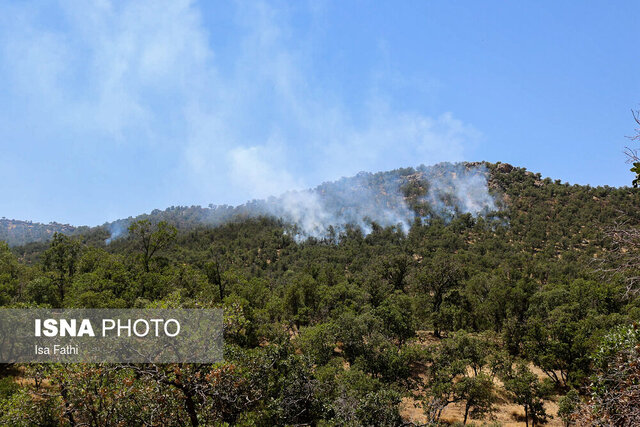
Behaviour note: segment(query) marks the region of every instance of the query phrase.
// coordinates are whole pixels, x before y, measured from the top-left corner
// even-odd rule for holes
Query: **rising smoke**
[[[395,226],[406,232],[418,214],[409,207],[410,194],[406,190],[406,185],[412,183],[419,188],[428,189],[424,195],[418,196],[415,201],[428,204],[431,216],[438,216],[447,220],[459,214],[484,215],[496,210],[496,204],[493,196],[489,193],[488,180],[489,172],[484,165],[442,163],[432,166],[421,166],[416,169],[406,169],[377,174],[361,173],[352,178],[344,178],[338,181],[323,184],[312,190],[297,192],[289,192],[278,198],[272,198],[265,202],[265,213],[278,217],[298,226],[298,239],[326,237],[329,226],[340,232],[348,226],[359,227],[365,235],[371,232],[373,222],[383,227]]]
[[[105,240],[105,244],[109,245],[112,241],[127,234],[127,225],[121,220],[117,221],[112,223],[108,225],[108,230],[110,233],[110,237]]]
[[[485,165],[477,165],[471,166],[463,163],[451,164],[446,162],[429,167],[421,166],[417,169],[424,172],[425,178],[428,183],[428,193],[422,200],[427,202],[436,215],[447,218],[455,215],[468,213],[474,216],[483,215],[496,210],[495,198],[489,193],[488,180],[489,173]]]
[[[403,181],[399,175],[361,173],[356,176],[321,185],[312,190],[285,193],[282,197],[269,199],[265,205],[266,213],[297,225],[299,233],[297,237],[303,239],[309,237],[321,238],[325,236],[330,225],[337,231],[343,231],[348,225],[360,228],[364,234],[369,234],[373,222],[383,226],[397,226],[407,232],[414,215],[407,205],[401,190]]]
[[[441,163],[431,166],[424,166],[379,173],[361,172],[356,176],[322,184],[316,188],[302,191],[289,191],[277,197],[252,201],[236,207],[211,205],[206,209],[202,209],[197,221],[212,225],[220,225],[240,217],[245,218],[264,216],[276,217],[294,226],[292,233],[298,242],[310,238],[328,238],[330,226],[337,234],[349,227],[359,228],[365,235],[371,232],[374,223],[382,227],[395,226],[406,233],[417,216],[425,215],[425,218],[438,217],[448,220],[460,214],[470,214],[476,217],[486,215],[496,210],[496,201],[489,191],[488,180],[489,172],[483,164],[457,163]],[[126,234],[126,224],[121,220],[108,226],[111,233],[107,243]],[[421,203],[428,205],[428,214],[411,207]]]

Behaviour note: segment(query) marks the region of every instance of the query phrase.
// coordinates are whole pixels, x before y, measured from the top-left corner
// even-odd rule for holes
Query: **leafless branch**
[[[635,163],[640,161],[640,157],[638,155],[638,150],[629,147],[625,147],[624,153],[627,158],[626,163]],[[640,140],[640,127],[634,129],[634,134],[626,137],[630,140],[635,142]],[[640,110],[631,110],[634,120],[639,127],[640,125]]]
[[[616,277],[622,277],[626,284],[626,291],[627,297],[637,294],[640,290],[640,225],[636,224],[632,224],[632,220],[622,217],[619,221],[615,222],[613,226],[609,227],[604,230],[605,235],[610,241],[610,249],[608,253],[608,257],[598,260],[600,265],[596,270],[611,278]]]
[[[635,134],[631,136],[628,136],[629,140],[636,141],[640,140],[640,127],[635,129],[634,130]],[[640,110],[632,110],[632,113],[634,120],[639,127],[640,125]]]

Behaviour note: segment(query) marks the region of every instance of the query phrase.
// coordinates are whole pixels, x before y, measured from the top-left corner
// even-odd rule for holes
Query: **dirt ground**
[[[468,423],[473,422],[477,424],[496,422],[503,426],[508,427],[525,426],[523,407],[506,402],[502,402],[496,406],[497,411],[481,420],[468,419]],[[405,398],[401,404],[400,412],[404,421],[419,424],[417,425],[426,423],[426,419],[420,407],[416,405],[416,400],[411,398]],[[463,404],[451,404],[445,408],[441,420],[449,423],[462,422],[464,417],[464,408]],[[561,421],[557,416],[558,405],[552,401],[545,401],[545,407],[548,414],[554,417],[549,419],[545,426],[552,427],[562,427],[563,425]]]
[[[477,425],[496,423],[505,427],[516,427],[525,426],[524,409],[520,406],[509,402],[503,388],[503,384],[496,379],[496,387],[499,399],[496,405],[496,411],[482,419],[468,419],[468,423],[474,422]],[[419,400],[412,398],[404,398],[400,406],[400,414],[405,422],[411,422],[418,425],[423,424],[427,421],[422,409],[419,405]],[[460,403],[448,405],[443,411],[441,421],[449,423],[462,422],[464,418],[464,404]],[[562,427],[564,423],[557,417],[558,405],[554,400],[546,400],[545,405],[546,412],[549,416],[545,426],[550,427]],[[418,331],[419,343],[427,346],[436,344],[440,341],[427,331]],[[530,363],[529,369],[538,376],[541,381],[547,377],[543,371]]]

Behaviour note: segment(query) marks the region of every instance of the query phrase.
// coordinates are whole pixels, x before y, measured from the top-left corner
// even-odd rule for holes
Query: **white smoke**
[[[355,177],[323,184],[312,190],[288,192],[279,197],[267,200],[265,204],[266,213],[280,218],[297,226],[298,232],[297,239],[303,239],[309,237],[322,238],[327,236],[327,230],[331,227],[338,232],[343,231],[348,226],[359,227],[365,235],[371,232],[373,222],[383,227],[398,226],[404,231],[408,230],[414,214],[406,204],[400,188],[402,181],[396,177],[385,177],[381,174],[360,173]]]
[[[329,226],[339,232],[350,226],[360,228],[365,235],[371,232],[373,222],[383,227],[396,226],[404,232],[408,231],[417,213],[409,207],[403,188],[411,179],[419,181],[421,186],[428,188],[427,194],[415,201],[428,203],[432,214],[448,220],[458,214],[469,213],[476,217],[496,210],[496,203],[488,188],[488,171],[484,165],[441,163],[430,167],[420,166],[417,170],[401,171],[373,174],[363,172],[354,177],[323,184],[312,190],[288,192],[279,197],[273,197],[264,202],[261,213],[277,217],[297,226],[297,239],[310,237],[320,238],[327,237]]]
[[[427,176],[429,187],[427,195],[422,199],[430,205],[434,214],[445,217],[467,213],[477,216],[496,210],[496,205],[494,197],[489,192],[487,177],[489,173],[485,165],[472,166],[462,163],[454,164],[444,163],[430,167],[421,167]]]
[[[203,209],[198,221],[212,225],[220,225],[236,219],[269,216],[278,218],[293,226],[289,231],[298,242],[311,237],[318,239],[337,237],[349,227],[359,228],[366,236],[373,230],[373,223],[383,227],[394,226],[406,233],[417,216],[426,215],[425,220],[436,216],[449,221],[457,215],[467,213],[477,217],[497,210],[495,198],[490,194],[488,183],[489,172],[483,164],[458,163],[441,163],[434,165],[377,173],[362,172],[355,176],[321,184],[313,189],[286,192],[280,196],[248,202],[237,207],[209,205],[209,209]],[[104,242],[108,244],[117,238],[126,235],[128,220],[121,220],[107,225],[112,236]],[[425,204],[430,208],[426,214],[419,207]],[[417,193],[409,194],[411,188],[418,189]]]
[[[273,214],[283,217],[298,226],[305,235],[318,237],[325,233],[328,227],[333,224],[338,225],[337,219],[326,209],[316,192],[308,191],[295,191],[287,192],[279,198],[271,201],[275,204],[272,205]]]
[[[110,233],[110,237],[105,240],[105,244],[108,245],[114,240],[127,234],[127,225],[123,221],[119,220],[108,225],[108,229]]]

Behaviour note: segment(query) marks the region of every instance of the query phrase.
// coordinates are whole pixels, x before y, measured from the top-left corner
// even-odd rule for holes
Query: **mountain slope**
[[[579,197],[584,205],[576,210],[598,211],[604,209],[613,215],[611,208],[619,203],[622,209],[636,197],[629,188],[593,187],[563,184],[505,163],[466,162],[455,164],[446,163],[374,173],[362,172],[355,176],[321,184],[314,189],[287,193],[264,200],[254,200],[235,207],[226,205],[192,206],[177,206],[107,223],[99,227],[87,228],[55,223],[44,224],[4,219],[0,220],[0,238],[13,246],[46,241],[56,232],[72,235],[90,232],[103,237],[108,242],[125,234],[129,223],[139,219],[148,219],[154,222],[165,220],[182,230],[205,226],[217,226],[228,222],[263,216],[274,216],[296,226],[291,232],[302,238],[311,237],[321,238],[326,236],[329,225],[336,233],[351,225],[357,226],[367,233],[373,223],[383,226],[399,226],[407,230],[413,221],[437,216],[450,219],[459,214],[484,215],[508,211],[509,207],[522,210],[541,209],[535,200],[544,198],[543,205],[556,204],[559,210],[565,202],[556,199],[572,194],[571,198]],[[569,223],[566,229],[580,232]],[[634,215],[630,205],[625,211]],[[609,196],[617,201],[608,201]]]
[[[67,234],[73,234],[77,232],[79,228],[66,224],[61,224],[56,222],[52,222],[48,224],[44,224],[35,222],[10,219],[4,218],[0,218],[0,240],[6,241],[10,246],[14,246],[31,242],[44,241],[48,240],[57,232]]]

